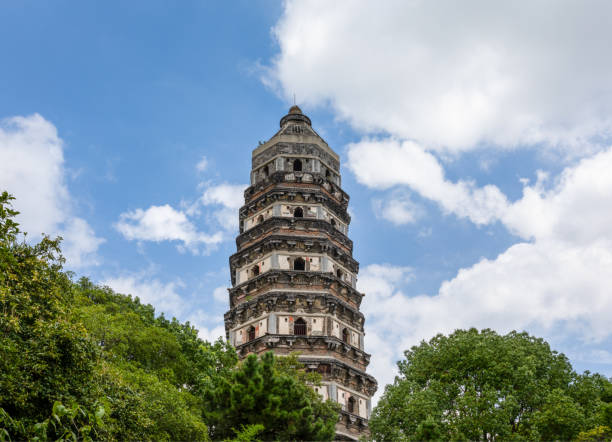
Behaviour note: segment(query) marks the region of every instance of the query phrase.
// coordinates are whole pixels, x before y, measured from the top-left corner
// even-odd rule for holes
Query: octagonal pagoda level
[[[377,381],[365,372],[371,356],[364,351],[364,316],[359,310],[363,294],[355,290],[359,263],[352,258],[353,244],[347,235],[350,218],[347,212],[349,197],[340,187],[341,181],[339,157],[312,128],[310,120],[296,105],[280,120],[280,130],[267,142],[258,146],[252,153],[251,186],[245,190],[245,204],[239,211],[240,233],[236,240],[237,252],[229,258],[232,286],[229,290],[231,308],[225,315],[226,334],[241,358],[271,350],[278,355],[286,355],[294,351],[301,352],[300,359],[308,369],[321,373],[324,385],[316,390],[325,399],[329,398],[341,404],[342,411],[336,427],[338,439],[354,440],[369,434],[368,421],[371,411],[371,399],[377,388]]]

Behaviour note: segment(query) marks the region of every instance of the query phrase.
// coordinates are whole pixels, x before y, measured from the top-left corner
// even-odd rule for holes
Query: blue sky
[[[251,150],[273,135],[296,94],[298,103],[313,121],[313,126],[342,157],[343,188],[349,193],[355,256],[361,264],[360,287],[365,293],[366,347],[373,354],[371,369],[382,385],[392,380],[395,362],[409,346],[459,327],[491,327],[503,333],[516,328],[541,336],[568,355],[575,367],[612,375],[612,302],[609,290],[612,277],[612,180],[607,165],[612,166],[612,62],[605,55],[612,37],[609,3],[522,3],[520,8],[475,1],[462,5],[419,2],[200,2],[22,2],[0,4],[0,40],[2,47],[0,81],[0,186],[15,194],[22,224],[33,239],[41,232],[64,235],[69,269],[119,290],[137,295],[168,315],[196,323],[205,339],[221,335],[229,281],[228,258],[233,252],[241,190],[248,183]]]

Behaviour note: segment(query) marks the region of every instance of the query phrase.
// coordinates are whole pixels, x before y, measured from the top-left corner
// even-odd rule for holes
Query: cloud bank
[[[74,201],[66,182],[66,170],[64,166],[63,143],[54,125],[38,114],[27,116],[16,116],[0,121],[0,189],[8,191],[16,197],[15,207],[20,213],[17,218],[23,231],[28,232],[28,239],[37,240],[42,233],[53,236],[60,235],[64,238],[63,251],[69,268],[80,268],[98,264],[97,249],[105,240],[97,236],[89,224],[83,219],[75,215]]]

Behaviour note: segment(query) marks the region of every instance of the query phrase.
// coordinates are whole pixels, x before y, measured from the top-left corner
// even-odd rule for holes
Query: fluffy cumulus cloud
[[[139,209],[122,213],[119,220],[115,225],[116,229],[128,240],[149,241],[157,242],[166,241],[177,241],[191,251],[196,252],[201,244],[212,248],[222,241],[222,235],[218,232],[211,235],[199,232],[184,212],[177,210],[166,204],[162,206],[152,206],[145,210]]]
[[[348,145],[348,167],[356,176],[359,182],[371,188],[384,190],[396,186],[406,186],[426,198],[436,201],[444,211],[462,217],[466,217],[476,224],[485,224],[500,217],[502,212],[508,203],[504,194],[496,187],[492,185],[477,187],[470,181],[451,182],[445,178],[443,167],[432,153],[426,151],[419,145],[411,141],[399,141],[395,139],[374,140],[366,139],[360,142]],[[383,211],[384,217],[398,224],[414,221],[414,207],[405,194],[402,198],[393,197],[384,205],[388,209]]]
[[[214,341],[225,336],[225,329],[218,315],[213,316],[201,309],[193,309],[194,301],[181,292],[186,288],[182,281],[163,282],[151,276],[150,272],[144,271],[107,278],[100,283],[107,286],[119,293],[131,295],[139,298],[142,303],[152,305],[155,309],[157,315],[162,313],[167,317],[175,317],[182,321],[188,321],[198,329],[200,338],[210,341]],[[216,296],[216,289],[213,295]]]
[[[612,34],[612,4],[597,0],[579,3],[566,0],[551,2],[494,3],[483,0],[438,2],[393,0],[375,3],[364,0],[331,1],[286,1],[284,13],[274,29],[280,50],[264,79],[287,97],[295,93],[307,104],[329,103],[340,116],[357,128],[369,132],[385,131],[398,137],[412,139],[431,148],[458,151],[489,145],[505,148],[538,144],[584,152],[592,150],[602,135],[609,138],[612,133],[612,89],[608,86],[612,73],[612,57],[605,57]]]
[[[180,209],[176,209],[167,204],[160,206],[151,206],[146,209],[137,209],[122,213],[115,227],[126,239],[130,240],[160,242],[165,241],[175,241],[179,243],[178,247],[181,251],[185,249],[195,254],[212,252],[221,243],[232,238],[238,226],[238,208],[242,205],[243,197],[243,192],[246,186],[240,185],[220,184],[216,185],[204,183],[200,186],[202,192],[200,197],[193,203],[183,202]],[[202,218],[215,228],[212,232],[206,233],[199,230],[196,225],[196,220]]]
[[[94,231],[85,220],[76,216],[73,201],[66,182],[66,170],[64,166],[63,143],[54,125],[37,113],[27,117],[19,116],[5,119],[0,122],[0,190],[6,190],[16,197],[15,208],[21,212],[17,219],[30,238],[36,240],[43,233],[51,235],[61,235],[64,239],[64,252],[69,267],[76,268],[97,264],[98,260],[96,253],[99,246],[104,240],[96,236]]]
[[[435,203],[443,213],[468,220],[479,226],[498,223],[517,237],[517,242],[493,259],[484,259],[458,271],[455,277],[442,283],[436,293],[415,294],[410,291],[410,278],[417,277],[410,268],[385,265],[363,266],[358,286],[367,294],[362,306],[368,320],[366,345],[373,353],[372,370],[382,384],[392,381],[392,368],[401,351],[439,332],[447,333],[458,327],[491,327],[501,331],[524,329],[566,343],[566,348],[584,348],[584,358],[607,358],[610,352],[597,346],[611,341],[612,298],[608,295],[612,277],[612,160],[612,58],[603,56],[612,37],[612,3],[593,0],[581,4],[564,0],[553,2],[492,3],[484,0],[431,2],[392,0],[375,4],[365,1],[288,1],[274,32],[280,47],[263,80],[286,96],[296,93],[307,106],[328,106],[363,135],[360,141],[347,145],[348,167],[360,184],[380,192],[371,202],[378,216],[396,225],[418,223],[421,209],[410,200],[413,194]],[[541,149],[543,165],[551,157],[562,158],[567,168],[556,176],[538,170],[536,182],[523,181],[522,195],[514,201],[503,192],[507,181],[481,185],[457,172],[453,179],[446,174],[445,161],[479,149],[486,163],[503,161],[500,149]]]
[[[611,337],[612,298],[608,295],[612,281],[612,210],[612,148],[566,169],[547,190],[541,181],[525,187],[522,198],[513,203],[507,203],[495,214],[491,215],[527,241],[515,244],[494,259],[484,259],[468,268],[461,269],[453,279],[444,282],[436,294],[423,294],[416,296],[403,289],[406,278],[412,277],[411,270],[392,266],[369,265],[362,272],[358,287],[367,293],[362,306],[375,342],[379,340],[394,343],[395,353],[385,349],[378,362],[380,375],[386,382],[391,375],[394,359],[401,355],[401,351],[440,332],[448,333],[457,328],[474,327],[489,327],[503,332],[515,329],[526,329],[537,334],[556,337],[570,348],[577,343],[591,354],[602,351],[597,346]],[[378,358],[379,347],[373,345],[374,360]]]

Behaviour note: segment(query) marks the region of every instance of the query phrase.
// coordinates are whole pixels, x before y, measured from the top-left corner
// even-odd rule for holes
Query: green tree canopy
[[[420,440],[443,439],[480,440],[508,439],[543,440],[568,440],[576,437],[579,433],[606,424],[610,383],[605,377],[588,373],[577,375],[564,355],[551,350],[544,340],[521,333],[513,332],[502,336],[490,330],[457,330],[449,336],[439,335],[405,352],[405,359],[399,362],[399,374],[392,385],[388,385],[382,398],[373,413],[370,425],[375,440]]]
[[[272,352],[267,352],[259,360],[254,354],[248,357],[222,382],[205,391],[205,415],[211,429],[211,437],[216,440],[235,437],[242,428],[261,424],[264,428],[258,436],[263,440],[330,440],[334,438],[335,432],[334,428],[338,418],[337,407],[332,401],[322,402],[318,395],[306,383],[317,383],[319,379],[315,376],[307,376],[295,355],[276,359]]]
[[[316,376],[306,374],[295,357],[280,360],[267,355],[261,363],[254,357],[239,366],[235,349],[222,339],[212,344],[199,339],[197,330],[190,324],[155,316],[153,306],[141,304],[139,300],[96,285],[84,277],[74,283],[69,273],[63,272],[60,240],[46,237],[33,246],[25,242],[14,217],[10,196],[5,192],[0,195],[0,440],[50,439],[151,440],[202,440],[232,438],[243,440],[270,439],[332,439],[337,415],[333,406],[324,402],[306,385],[317,381]],[[225,415],[210,398],[213,393],[219,402],[246,412],[233,416]],[[266,410],[248,409],[243,405],[254,402],[266,404]]]

